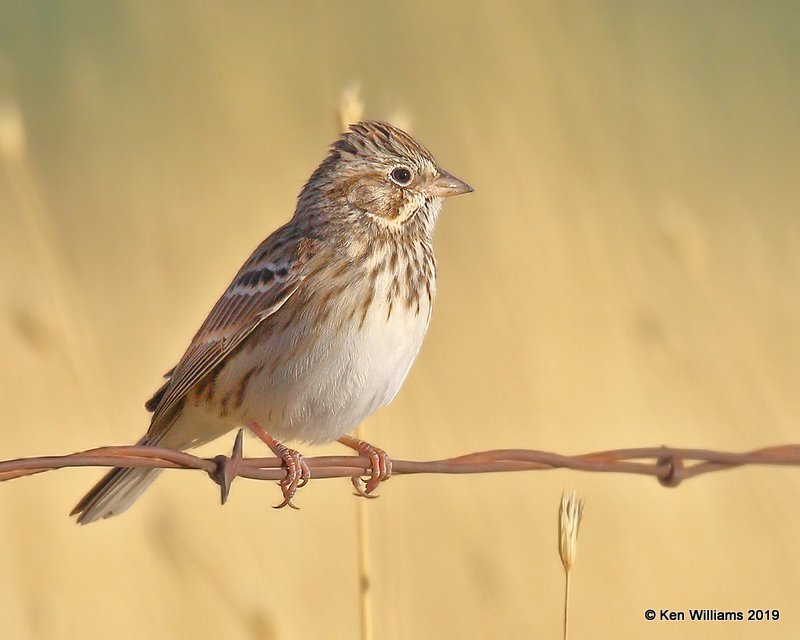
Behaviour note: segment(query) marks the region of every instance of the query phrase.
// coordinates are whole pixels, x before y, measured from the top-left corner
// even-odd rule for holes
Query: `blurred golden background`
[[[525,447],[569,453],[658,444],[739,450],[798,440],[800,426],[800,162],[800,4],[785,2],[366,2],[163,3],[147,1],[53,3],[5,0],[0,6],[0,397],[0,458],[59,453],[136,440],[148,426],[143,404],[178,357],[211,306],[255,244],[291,215],[296,195],[336,135],[333,109],[342,87],[360,81],[368,117],[403,121],[447,169],[474,185],[476,193],[447,203],[438,227],[439,297],[427,341],[398,399],[364,424],[365,437],[398,458],[431,459],[492,448]],[[571,631],[574,638],[796,638],[800,632],[800,470],[747,468],[695,479],[672,491],[639,477],[561,472],[394,478],[367,507],[376,638],[559,638],[563,576],[556,543],[556,510],[562,490],[576,488],[587,503],[572,582]],[[302,511],[272,511],[279,491],[271,484],[239,480],[223,509],[215,486],[199,473],[167,472],[126,515],[89,527],[76,527],[66,513],[101,473],[82,468],[0,485],[0,614],[5,638],[356,638],[359,626],[355,499],[346,480],[314,481],[297,495]],[[645,608],[780,609],[779,622],[645,622]],[[229,451],[232,437],[203,449],[211,455]],[[246,454],[266,455],[258,442],[247,441]],[[305,453],[346,452],[338,445]]]

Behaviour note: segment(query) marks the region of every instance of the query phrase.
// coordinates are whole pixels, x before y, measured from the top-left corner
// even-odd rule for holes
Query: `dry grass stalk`
[[[17,159],[23,157],[26,146],[26,135],[21,113],[17,104],[10,101],[2,101],[0,104],[0,154],[7,157]]]
[[[563,494],[560,502],[558,527],[559,541],[559,553],[565,573],[565,582],[563,628],[563,636],[564,640],[568,638],[568,618],[571,571],[575,563],[577,550],[577,543],[584,506],[583,501],[578,498],[574,491],[570,494]]]
[[[362,120],[364,112],[364,103],[360,95],[360,85],[355,82],[342,90],[336,109],[336,117],[339,131],[343,132],[347,130],[349,126]]]
[[[372,640],[373,636],[371,585],[371,566],[369,554],[369,530],[366,509],[366,500],[360,500],[357,504],[357,523],[358,573],[360,636],[361,640]],[[364,109],[364,103],[360,96],[360,87],[358,83],[353,83],[342,90],[336,109],[337,124],[340,131],[346,131],[350,125],[363,119]],[[360,437],[360,425],[356,432],[356,437]]]

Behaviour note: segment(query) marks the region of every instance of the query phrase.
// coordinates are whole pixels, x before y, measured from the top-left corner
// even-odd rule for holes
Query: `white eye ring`
[[[412,170],[405,166],[400,165],[394,168],[389,175],[389,177],[393,182],[399,186],[404,187],[408,186],[412,181],[414,176]]]

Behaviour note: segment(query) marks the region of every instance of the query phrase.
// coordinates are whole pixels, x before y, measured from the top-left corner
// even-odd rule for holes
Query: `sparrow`
[[[436,289],[436,266],[432,238],[444,198],[474,191],[471,187],[439,166],[430,152],[405,132],[385,122],[366,121],[354,124],[336,141],[300,192],[293,218],[265,239],[249,257],[210,312],[176,366],[166,374],[164,384],[145,405],[152,414],[149,429],[137,444],[184,450],[206,443],[243,426],[266,443],[283,462],[285,477],[280,483],[284,501],[277,507],[291,506],[296,490],[307,482],[311,474],[301,455],[282,442],[328,443],[336,440],[371,459],[371,475],[363,488],[353,479],[360,494],[369,496],[391,473],[391,462],[383,451],[348,434],[367,417],[395,397],[419,351],[429,325]],[[71,511],[83,525],[124,512],[161,472],[151,468],[113,468]]]

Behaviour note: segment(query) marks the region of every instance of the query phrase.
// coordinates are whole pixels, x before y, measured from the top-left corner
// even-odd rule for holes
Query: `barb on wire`
[[[664,487],[676,487],[683,481],[703,474],[747,465],[800,466],[800,444],[787,444],[740,453],[663,446],[612,450],[576,455],[565,455],[537,450],[513,449],[483,451],[442,460],[426,461],[392,460],[394,476],[420,473],[459,474],[544,470],[563,468],[588,472],[629,473],[655,477]],[[232,454],[205,458],[170,449],[145,446],[108,446],[60,456],[43,456],[0,461],[0,482],[68,467],[144,467],[170,469],[195,469],[204,471],[220,486],[222,504],[227,500],[233,480],[238,477],[262,480],[281,480],[285,473],[279,458],[243,458],[242,453],[242,430],[237,434]],[[314,478],[355,477],[369,475],[372,465],[367,456],[321,456],[305,459]]]

